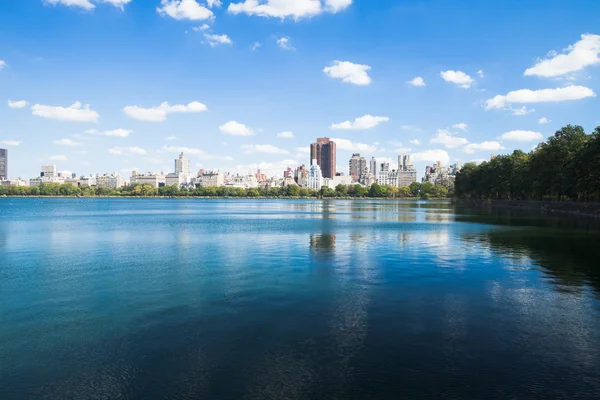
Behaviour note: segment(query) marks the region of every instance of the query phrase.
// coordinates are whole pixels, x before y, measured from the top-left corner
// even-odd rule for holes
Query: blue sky
[[[345,172],[352,152],[396,162],[398,152],[410,151],[421,176],[426,165],[438,160],[448,163],[478,160],[517,149],[529,150],[564,124],[580,124],[590,131],[600,124],[599,102],[600,82],[600,1],[545,1],[322,0],[202,0],[90,0],[4,0],[0,8],[0,147],[9,148],[11,177],[36,177],[41,164],[51,164],[78,174],[121,172],[128,177],[130,169],[171,172],[174,159],[183,148],[195,166],[245,173],[258,168],[282,175],[283,168],[309,163],[308,146],[317,137],[338,138],[338,167]]]

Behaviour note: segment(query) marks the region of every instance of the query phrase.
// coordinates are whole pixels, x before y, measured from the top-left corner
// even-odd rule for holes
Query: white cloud
[[[286,131],[285,132],[281,132],[277,134],[277,137],[281,138],[292,139],[290,138],[295,138],[295,135],[292,133],[294,132]]]
[[[223,133],[235,136],[249,136],[253,135],[253,131],[247,126],[236,121],[230,121],[219,127],[219,130]]]
[[[99,114],[95,111],[90,109],[89,105],[82,106],[81,102],[77,102],[68,107],[51,106],[36,104],[31,107],[32,114],[38,116],[45,118],[78,122],[97,122],[99,118]]]
[[[176,140],[177,138],[176,136],[172,135],[167,137],[166,136],[165,140],[170,141]]]
[[[290,38],[288,37],[282,37],[277,40],[277,43],[280,48],[284,50],[295,50],[295,49],[290,43]]]
[[[207,6],[211,8],[214,7],[221,7],[222,5],[222,1],[220,0],[207,0]]]
[[[6,68],[7,64],[4,60],[0,60],[0,70],[2,70],[5,66]]]
[[[210,30],[210,26],[207,24],[203,24],[203,25],[196,27],[192,27],[192,30],[197,31],[201,31]]]
[[[189,155],[203,155],[204,151],[200,149],[194,148],[184,147],[166,146],[162,146],[162,151],[170,153],[178,153],[176,154],[183,153]]]
[[[289,151],[282,149],[276,147],[272,145],[243,145],[241,149],[244,149],[246,153],[251,154],[257,152],[261,153],[274,154],[285,155],[289,154]]]
[[[310,17],[320,14],[324,12],[336,13],[345,9],[352,4],[352,0],[244,0],[243,2],[231,3],[228,8],[228,11],[235,14],[244,13],[248,15],[254,15],[264,17],[271,17],[283,19],[289,17],[297,20],[301,18]]]
[[[28,102],[24,100],[20,101],[14,101],[8,100],[8,105],[10,108],[14,108],[19,109],[27,107],[28,103]]]
[[[482,70],[478,70],[476,73],[477,75],[483,78],[484,76],[484,71]]]
[[[465,131],[468,129],[468,125],[465,123],[457,123],[459,124],[455,124],[451,127]]]
[[[116,7],[122,9],[120,10],[124,10],[124,6],[132,1],[133,0],[100,0],[102,3],[106,3],[111,4]]]
[[[61,140],[56,140],[52,142],[56,145],[67,146],[72,147],[83,146],[84,144],[80,142],[76,142],[70,139],[59,139]]]
[[[21,141],[9,140],[5,140],[1,142],[3,145],[10,146],[18,146],[22,143]]]
[[[221,44],[233,44],[233,43],[229,37],[225,34],[220,35],[214,34],[210,34],[206,33],[203,35],[207,42],[211,47],[215,47]]]
[[[156,9],[159,14],[166,15],[178,20],[209,20],[214,18],[213,12],[204,6],[199,4],[196,0],[161,0],[162,7],[157,7]]]
[[[44,0],[42,1],[46,4],[53,5],[61,4],[67,6],[79,7],[84,9],[87,10],[91,10],[95,8],[95,5],[93,4],[88,0]]]
[[[507,107],[506,109],[512,112],[513,115],[518,116],[523,116],[536,111],[534,110],[536,109],[529,109],[525,106],[521,106],[523,107],[517,108]]]
[[[382,123],[391,120],[387,117],[375,116],[369,115],[365,115],[365,116],[357,118],[353,122],[347,121],[340,123],[331,125],[330,129],[335,130],[365,130],[373,128]]]
[[[366,144],[360,143],[356,143],[346,139],[338,138],[333,138],[331,140],[335,142],[337,149],[343,150],[351,152],[356,152],[373,153],[377,151],[377,147],[373,145]]]
[[[91,135],[99,136],[116,137],[128,137],[132,132],[131,130],[121,129],[116,129],[112,130],[101,131],[95,130],[86,130],[85,133]]]
[[[416,131],[420,131],[421,129],[419,127],[410,125],[403,125],[399,128],[403,130]]]
[[[521,130],[514,130],[505,133],[500,136],[499,139],[509,141],[527,142],[534,141],[539,141],[544,138],[542,134],[538,132]]]
[[[475,143],[469,144],[463,148],[463,152],[470,154],[472,154],[478,151],[497,151],[503,149],[502,145],[498,142],[494,141],[485,141],[481,143]]]
[[[335,60],[331,66],[324,68],[323,72],[333,79],[340,79],[345,83],[349,83],[357,85],[368,85],[372,82],[367,72],[372,68],[367,65],[356,64],[349,62]]]
[[[426,84],[423,78],[419,76],[418,76],[407,82],[408,83],[414,86],[418,87],[422,87],[426,86]]]
[[[295,167],[299,165],[299,161],[291,159],[286,159],[277,162],[271,163],[266,162],[256,163],[241,165],[236,165],[236,170],[241,173],[256,172],[259,168],[262,173],[283,175],[284,170],[289,167]]]
[[[554,77],[581,70],[588,66],[600,64],[600,35],[585,34],[581,36],[581,40],[568,47],[565,54],[549,53],[549,58],[540,61],[534,66],[526,70],[524,76]]]
[[[542,124],[547,124],[551,121],[547,118],[545,117],[541,117],[543,118],[538,119],[538,124],[544,125]]]
[[[255,51],[261,47],[263,45],[259,42],[256,42],[252,45],[251,50],[251,51]]]
[[[465,138],[457,137],[453,136],[449,131],[442,129],[438,129],[435,138],[431,139],[430,143],[435,143],[442,144],[446,147],[450,149],[456,148],[464,145],[468,144],[468,140]]]
[[[505,95],[498,95],[493,98],[487,100],[485,108],[488,110],[493,109],[500,109],[504,108],[509,104],[519,103],[521,104],[547,102],[556,102],[583,99],[589,97],[595,97],[596,95],[592,90],[586,87],[573,85],[555,89],[548,89],[536,90],[524,89],[512,91]]]
[[[440,72],[440,75],[445,81],[456,84],[462,88],[470,88],[475,81],[468,75],[461,71],[457,71],[449,70]]]
[[[409,144],[410,143],[414,145],[420,145],[420,141],[417,139],[411,139],[413,140],[409,140]]]
[[[198,102],[192,102],[187,105],[169,105],[168,102],[163,102],[161,105],[150,108],[145,108],[138,106],[128,106],[124,107],[124,112],[129,116],[135,119],[144,121],[155,122],[161,122],[166,120],[168,114],[173,113],[195,113],[207,111],[207,107],[203,104]]]
[[[444,150],[436,149],[438,150],[428,150],[421,152],[411,154],[412,161],[419,162],[430,162],[434,163],[440,161],[444,165],[450,164],[450,157],[448,153]]]
[[[132,147],[114,147],[110,149],[109,148],[109,153],[116,155],[146,155],[147,151],[139,147],[135,146],[130,146]]]
[[[48,160],[53,161],[66,161],[69,159],[66,156],[62,155],[54,155],[49,157]]]

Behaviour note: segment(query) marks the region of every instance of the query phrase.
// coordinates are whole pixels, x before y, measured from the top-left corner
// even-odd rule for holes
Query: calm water
[[[450,204],[409,202],[289,201],[0,199],[0,399],[425,399],[590,399],[600,397],[600,237],[590,221],[568,221],[504,213],[483,215],[454,210]]]

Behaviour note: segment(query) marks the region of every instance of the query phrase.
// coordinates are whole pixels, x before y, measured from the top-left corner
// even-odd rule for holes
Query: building
[[[175,158],[175,174],[180,174],[188,176],[191,174],[190,161],[189,159],[185,157],[183,151],[176,160]]]
[[[303,164],[304,165],[298,166],[294,172],[294,179],[298,185],[298,186],[307,188],[308,186],[309,169]]]
[[[292,168],[288,167],[284,172],[284,178],[289,179],[293,179],[294,177],[294,170]]]
[[[0,149],[0,181],[8,180],[9,179],[8,174],[8,150],[4,149]]]
[[[112,189],[116,189],[120,188],[124,186],[124,181],[119,173],[115,173],[111,174],[105,174],[101,176],[95,176],[95,186],[107,188]],[[84,180],[82,178],[81,182]]]
[[[406,154],[398,155],[398,166],[399,164],[397,175],[397,186],[399,187],[410,186],[413,182],[417,182],[417,172],[412,163],[410,155]]]
[[[64,184],[65,182],[64,174],[59,174],[56,165],[47,165],[41,167],[40,176],[36,178],[30,179],[30,186],[38,186],[42,184],[50,184],[55,183],[60,184]]]
[[[324,178],[333,178],[336,174],[336,143],[327,138],[317,138],[316,142],[311,144],[311,149],[310,153],[311,161],[316,160],[317,165],[319,166]]]
[[[422,180],[424,182],[429,182],[436,185],[443,185],[447,187],[450,187],[454,185],[456,174],[460,169],[460,164],[455,164],[448,168],[442,166],[441,162],[439,161],[432,166],[427,166],[425,175]]]
[[[59,177],[56,165],[47,165],[41,167],[40,177],[43,178],[53,179]]]
[[[155,188],[161,187],[166,185],[166,178],[164,174],[153,174],[150,172],[144,175],[142,174],[138,174],[137,171],[132,171],[132,174],[130,180],[131,185],[137,184],[140,185],[149,185]]]
[[[373,177],[376,177],[377,171],[377,161],[374,156],[370,161],[370,164],[369,171],[372,176],[373,174]]]
[[[359,182],[361,177],[367,173],[367,160],[358,153],[354,153],[352,157],[349,162],[349,174],[352,179],[353,183]]]
[[[216,171],[204,171],[203,175],[199,176],[196,182],[199,186],[206,187],[221,187],[225,185],[225,175],[219,171],[215,170]]]
[[[323,186],[325,186],[329,188],[334,189],[339,185],[350,186],[353,182],[352,183],[352,178],[353,177],[349,176],[338,175],[333,178],[324,178],[324,181]]]
[[[310,189],[316,190],[320,190],[324,184],[321,168],[318,164],[317,160],[313,158],[309,172],[307,186]]]
[[[382,162],[378,164],[377,163],[376,172],[376,182],[380,185],[384,186],[386,185],[390,185],[390,166],[389,162]]]

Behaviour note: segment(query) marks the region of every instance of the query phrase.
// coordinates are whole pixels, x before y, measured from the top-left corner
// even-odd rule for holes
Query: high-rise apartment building
[[[358,182],[362,176],[367,173],[367,162],[365,158],[361,157],[359,153],[354,153],[352,157],[349,162],[349,174],[351,178],[353,183]]]
[[[397,186],[399,187],[410,186],[410,184],[417,181],[417,172],[412,164],[410,155],[406,154],[398,155],[398,161]]]
[[[324,184],[324,179],[322,175],[322,170],[318,164],[316,159],[313,159],[309,171],[308,179],[308,183],[307,188],[315,190],[320,190]]]
[[[190,175],[191,170],[190,165],[190,160],[181,153],[177,159],[175,161],[175,173],[177,174]]]
[[[377,171],[377,161],[374,156],[372,158],[370,161],[370,171],[369,169],[370,174],[374,177],[376,177]]]
[[[0,149],[0,181],[4,180],[8,180],[8,151],[5,149]]]
[[[310,154],[311,160],[316,160],[317,165],[320,167],[324,178],[333,178],[336,174],[336,143],[327,138],[317,138],[316,142],[311,144],[311,150]]]

